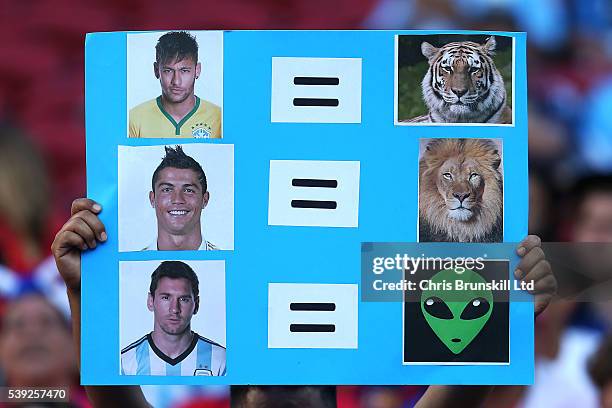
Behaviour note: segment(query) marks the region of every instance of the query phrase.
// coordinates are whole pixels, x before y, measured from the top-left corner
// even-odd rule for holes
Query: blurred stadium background
[[[245,0],[164,2],[157,0],[94,0],[86,2],[63,0],[0,1],[0,37],[3,43],[0,53],[0,288],[2,325],[0,332],[0,381],[11,386],[72,386],[73,406],[89,406],[79,384],[66,318],[65,292],[49,259],[49,246],[55,232],[68,217],[71,200],[85,195],[84,72],[84,37],[86,32],[167,29],[457,29],[527,31],[528,38],[530,189],[530,231],[549,241],[612,241],[612,1],[606,0]],[[536,329],[536,384],[532,387],[500,387],[485,405],[493,407],[612,407],[612,346],[608,338],[612,324],[610,301],[598,305],[558,301],[538,321]],[[339,407],[398,408],[412,406],[423,391],[423,387],[348,387],[338,389]],[[156,407],[229,407],[227,387],[147,387],[144,392]],[[612,262],[605,266],[612,279]]]

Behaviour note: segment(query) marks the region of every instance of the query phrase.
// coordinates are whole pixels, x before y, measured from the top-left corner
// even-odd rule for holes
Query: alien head
[[[458,273],[454,270],[448,269],[439,272],[430,279],[433,287],[436,283],[441,285],[445,282],[452,284],[452,290],[423,290],[421,297],[421,309],[427,322],[437,336],[448,348],[453,354],[459,354],[469,345],[482,329],[490,317],[493,309],[493,293],[489,290],[456,290],[456,281],[475,283],[480,282],[486,284],[486,280],[474,271],[467,269],[462,273]]]

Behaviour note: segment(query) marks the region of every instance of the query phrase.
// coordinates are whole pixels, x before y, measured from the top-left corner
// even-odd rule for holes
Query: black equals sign
[[[290,310],[295,311],[335,311],[336,307],[335,303],[290,303]],[[331,324],[290,324],[290,332],[335,332],[335,325]]]
[[[306,106],[329,107],[335,107],[339,106],[339,100],[334,98],[294,98],[293,101],[294,106]],[[320,85],[335,86],[339,84],[339,78],[335,77],[294,77],[294,85]]]
[[[291,207],[296,208],[330,209],[337,209],[337,201],[308,200],[291,200]],[[331,188],[337,188],[338,183],[337,180],[313,179],[292,179],[292,186],[297,187],[308,187]]]

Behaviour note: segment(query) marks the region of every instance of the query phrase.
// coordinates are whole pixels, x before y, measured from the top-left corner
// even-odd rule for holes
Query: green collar
[[[198,109],[200,105],[200,98],[194,95],[195,97],[195,103],[193,108],[181,121],[177,123],[174,119],[163,107],[161,100],[161,95],[156,98],[157,105],[160,110],[163,114],[171,123],[175,128],[175,135],[180,135],[180,131],[182,126]]]

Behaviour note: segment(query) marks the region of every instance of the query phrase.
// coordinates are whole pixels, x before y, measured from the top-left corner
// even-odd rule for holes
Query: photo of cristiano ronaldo
[[[172,147],[166,146],[165,150],[166,154],[153,174],[149,196],[150,203],[155,211],[157,222],[157,238],[142,250],[218,250],[217,246],[203,238],[201,214],[208,204],[210,197],[206,175],[200,164],[194,159],[184,153],[181,146]]]

